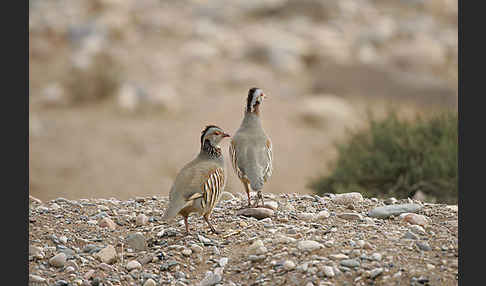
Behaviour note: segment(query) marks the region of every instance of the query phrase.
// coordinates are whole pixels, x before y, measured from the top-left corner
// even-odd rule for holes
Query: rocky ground
[[[178,219],[169,223],[160,220],[167,203],[167,197],[158,196],[138,197],[122,201],[115,198],[69,200],[62,197],[44,202],[31,196],[29,212],[29,281],[34,285],[257,285],[457,285],[458,265],[458,219],[457,206],[426,203],[410,199],[405,200],[366,198],[357,193],[323,196],[296,194],[266,194],[266,208],[254,209],[241,209],[247,202],[242,194],[224,193],[212,216],[213,223],[222,234],[213,234],[200,217],[190,216],[190,235],[184,235],[183,221]]]

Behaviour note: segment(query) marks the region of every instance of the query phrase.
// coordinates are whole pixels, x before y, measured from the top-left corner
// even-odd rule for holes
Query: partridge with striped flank
[[[196,158],[184,166],[178,174],[172,187],[169,194],[169,205],[163,217],[164,220],[171,220],[179,214],[183,216],[187,235],[189,231],[188,218],[191,213],[199,213],[204,219],[214,233],[219,233],[212,225],[209,220],[211,214],[214,207],[217,203],[226,185],[226,177],[224,166],[224,160],[219,143],[226,137],[230,136],[220,128],[214,125],[209,125],[202,131],[201,140],[201,148],[200,152]]]

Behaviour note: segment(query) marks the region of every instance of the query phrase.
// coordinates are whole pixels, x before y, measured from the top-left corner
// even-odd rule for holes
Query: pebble
[[[143,285],[144,286],[155,286],[157,285],[155,281],[153,279],[149,278],[150,279],[147,279]]]
[[[283,264],[283,268],[288,271],[293,270],[295,267],[296,266],[294,262],[290,260],[286,260]]]
[[[199,253],[203,252],[204,248],[196,244],[192,244],[191,246],[191,250],[195,253]]]
[[[382,255],[379,253],[374,253],[371,255],[371,259],[375,261],[381,261],[382,259]]]
[[[134,233],[128,234],[125,240],[128,246],[135,251],[142,251],[146,249],[145,239],[144,235],[140,232],[138,232]]]
[[[108,245],[108,246],[99,251],[98,253],[94,254],[94,257],[98,259],[102,262],[104,263],[111,264],[116,261],[117,255],[115,248],[111,245]]]
[[[357,259],[345,259],[340,262],[340,265],[347,267],[353,268],[354,267],[359,267],[360,265],[360,261]]]
[[[147,224],[148,222],[148,217],[144,214],[139,214],[136,218],[136,225],[139,226],[143,226]]]
[[[422,209],[422,205],[410,203],[408,204],[389,205],[385,206],[379,207],[373,209],[368,212],[368,216],[375,218],[387,218],[393,215],[394,216],[400,215],[400,214],[408,212],[415,212],[421,209]]]
[[[224,191],[223,191],[220,198],[220,201],[224,201],[231,200],[235,199],[235,197],[232,193]]]
[[[305,213],[298,213],[297,216],[300,220],[306,221],[310,221],[314,220],[316,216],[315,215],[314,213],[309,213],[303,212]]]
[[[29,274],[29,282],[34,283],[45,283],[46,281],[46,279],[41,277],[37,275]]]
[[[219,262],[220,267],[225,267],[225,266],[228,262],[229,259],[226,257],[224,257],[220,259]]]
[[[192,251],[193,250],[186,248],[182,250],[182,254],[187,257],[190,256],[191,256],[192,252]]]
[[[421,235],[425,235],[426,233],[426,231],[419,225],[413,225],[410,227],[410,231],[412,231],[414,233]]]
[[[69,266],[65,268],[64,271],[69,274],[70,273],[72,273],[76,271],[74,268],[75,267]]]
[[[401,237],[405,239],[410,239],[417,240],[418,238],[418,236],[410,231],[408,231]]]
[[[329,254],[329,258],[333,260],[337,260],[348,259],[349,257],[347,255],[343,254],[331,254],[330,256]]]
[[[341,214],[337,214],[337,217],[348,220],[361,220],[363,219],[361,215],[356,213],[339,213]]]
[[[328,266],[323,266],[322,269],[324,273],[324,275],[331,278],[335,276],[335,274],[333,268],[334,267]]]
[[[428,222],[426,217],[422,215],[411,213],[403,217],[403,221],[407,222],[414,225],[426,226]]]
[[[115,230],[116,228],[116,223],[108,217],[103,217],[105,218],[101,218],[98,222],[98,225],[101,227],[106,227],[111,230]]]
[[[275,211],[278,210],[278,202],[274,201],[265,201],[263,206],[266,208],[270,209]]]
[[[297,244],[297,248],[302,251],[313,251],[324,247],[323,245],[315,241],[311,240],[305,240],[303,241],[299,241]]]
[[[222,279],[222,271],[218,271],[216,268],[215,271],[210,271],[206,272],[206,274],[204,278],[198,285],[201,286],[212,286],[218,284]]]
[[[142,265],[136,260],[131,260],[133,261],[129,261],[126,265],[126,267],[128,271],[132,271],[134,269],[141,269],[142,267]]]
[[[352,192],[350,193],[336,194],[332,199],[333,202],[344,205],[348,205],[363,201],[363,198],[361,194],[356,192]]]
[[[431,249],[431,248],[427,242],[422,241],[418,241],[417,243],[416,241],[416,244],[420,250],[426,251],[430,251]]]
[[[274,215],[274,211],[270,209],[266,208],[245,208],[237,211],[236,214],[237,216],[240,215],[249,217],[253,217],[258,219],[262,219],[273,216]]]
[[[257,255],[265,254],[267,252],[267,248],[264,246],[263,242],[259,239],[253,242],[248,249],[248,253],[252,254]]]
[[[264,255],[249,255],[248,258],[251,262],[259,262],[265,260],[266,256]]]
[[[371,279],[375,279],[375,278],[383,273],[383,268],[377,268],[373,269],[370,273],[370,277]]]
[[[330,217],[330,213],[326,210],[323,210],[317,213],[319,214],[316,215],[316,219],[319,220],[326,219]]]
[[[55,267],[57,267],[59,268],[64,266],[66,262],[67,257],[66,254],[62,253],[58,253],[58,254],[49,259],[49,264]]]
[[[393,197],[392,197],[385,199],[384,203],[387,205],[391,205],[397,203],[397,199]]]

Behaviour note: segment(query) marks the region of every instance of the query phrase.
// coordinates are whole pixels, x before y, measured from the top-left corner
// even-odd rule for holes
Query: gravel
[[[441,281],[439,285],[457,285],[458,266],[457,212],[452,208],[439,204],[426,204],[416,213],[428,217],[427,227],[407,223],[400,219],[374,219],[373,224],[357,219],[342,219],[337,214],[349,213],[362,214],[384,204],[382,200],[363,199],[353,203],[354,210],[350,212],[347,204],[338,203],[327,197],[316,199],[295,194],[291,196],[277,194],[273,199],[286,208],[278,208],[270,219],[264,220],[238,215],[233,201],[220,202],[212,215],[213,224],[224,232],[218,235],[211,233],[201,217],[191,216],[191,233],[185,236],[180,220],[169,222],[161,221],[162,211],[168,203],[168,197],[152,199],[119,201],[115,209],[109,200],[97,199],[58,201],[62,215],[43,211],[39,207],[52,202],[33,202],[28,217],[34,219],[29,224],[29,280],[53,285],[66,282],[70,285],[214,285],[250,285],[254,284],[271,285],[305,285],[311,283],[315,285],[370,285],[372,280],[381,285],[410,285],[411,281]],[[125,225],[112,230],[99,224],[88,224],[81,217],[91,217],[99,212],[100,206],[110,207],[106,212],[113,221],[117,221],[129,215]],[[142,226],[136,224],[136,213],[142,209],[149,216],[156,219]],[[297,213],[310,213],[316,217],[324,211],[329,214],[317,220],[306,221],[299,218]],[[65,243],[57,245],[63,236]]]

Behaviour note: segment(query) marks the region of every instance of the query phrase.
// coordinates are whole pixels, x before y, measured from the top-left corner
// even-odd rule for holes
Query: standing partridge
[[[272,144],[270,139],[266,134],[263,128],[260,116],[261,109],[265,95],[261,89],[257,88],[251,88],[248,93],[245,111],[243,120],[239,128],[234,135],[229,146],[229,153],[234,171],[243,184],[248,197],[248,206],[251,207],[250,188],[258,193],[255,205],[257,207],[260,200],[263,203],[262,188],[272,174]]]
[[[189,233],[188,218],[191,213],[196,212],[203,216],[208,225],[214,233],[219,233],[212,225],[209,220],[210,216],[222,193],[226,184],[226,177],[224,165],[224,160],[219,143],[226,137],[230,137],[222,129],[214,125],[209,125],[202,131],[201,140],[201,150],[197,157],[183,167],[176,177],[175,181],[170,191],[169,198],[169,205],[163,217],[164,220],[171,220],[179,214],[183,216],[187,235]]]

